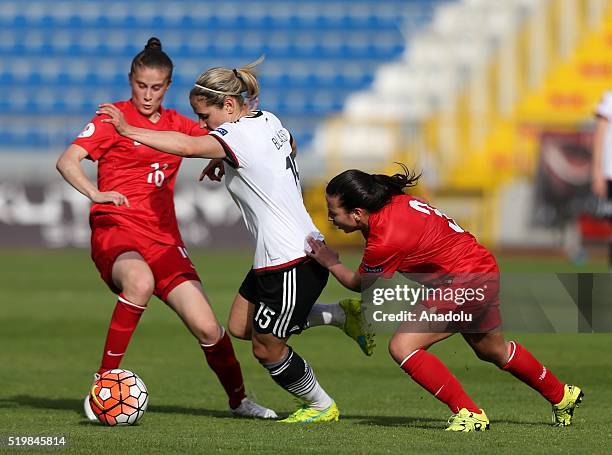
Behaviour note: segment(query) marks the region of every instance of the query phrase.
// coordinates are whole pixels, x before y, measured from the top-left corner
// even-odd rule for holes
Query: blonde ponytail
[[[190,93],[190,98],[198,100],[205,99],[207,105],[223,106],[226,96],[234,96],[241,105],[245,100],[251,102],[259,96],[260,88],[255,69],[264,59],[263,55],[256,60],[237,69],[232,69],[220,67],[212,68],[201,74],[197,79]]]

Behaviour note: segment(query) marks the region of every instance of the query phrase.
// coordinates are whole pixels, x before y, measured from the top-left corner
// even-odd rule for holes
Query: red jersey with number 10
[[[174,185],[182,158],[161,152],[119,135],[113,125],[101,121],[105,116],[95,116],[73,143],[82,147],[88,152],[88,158],[98,162],[98,174],[97,181],[98,189],[104,192],[115,191],[127,196],[131,207],[108,204],[93,204],[90,213],[90,223],[92,227],[120,225],[129,229],[136,235],[142,235],[164,244],[182,244],[174,208]],[[184,133],[193,136],[207,135],[208,130],[200,128],[198,124],[173,110],[160,108],[160,118],[155,124],[139,113],[129,100],[114,103],[123,113],[127,122],[133,126],[155,130],[169,130]]]
[[[377,212],[370,214],[369,221],[369,232],[366,238],[366,246],[359,273],[371,273],[389,277],[398,272],[417,274],[434,274],[440,276],[448,274],[465,274],[498,273],[498,268],[494,257],[485,247],[479,244],[473,235],[465,231],[452,220],[435,208],[418,199],[408,195],[393,196],[390,202]]]

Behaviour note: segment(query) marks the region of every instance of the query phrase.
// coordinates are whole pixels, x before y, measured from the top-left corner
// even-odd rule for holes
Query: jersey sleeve
[[[403,257],[401,250],[399,248],[377,243],[373,243],[366,246],[362,260],[359,269],[359,274],[373,274],[380,275],[385,278],[391,278],[401,265]]]
[[[98,160],[110,149],[117,139],[118,135],[113,125],[109,123],[105,123],[100,121],[107,116],[96,116],[87,124],[83,130],[72,143],[80,146],[88,152],[88,158],[94,161]]]
[[[245,135],[232,123],[226,123],[208,133],[221,144],[226,154],[225,161],[235,168],[243,167],[247,166],[249,162],[249,158],[247,155],[249,149]]]
[[[596,111],[596,115],[606,118],[608,120],[612,120],[612,90],[605,93],[597,107]]]

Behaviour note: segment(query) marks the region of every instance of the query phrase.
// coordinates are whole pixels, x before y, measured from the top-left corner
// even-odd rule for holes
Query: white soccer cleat
[[[237,408],[231,410],[234,415],[240,417],[252,418],[267,419],[277,419],[278,417],[275,411],[264,407],[252,401],[245,397]]]
[[[98,421],[98,419],[94,413],[89,402],[89,394],[85,397],[84,404],[84,411],[85,415],[89,421]]]
[[[89,400],[90,394],[88,393],[85,398],[84,403],[84,411],[85,415],[89,421],[98,421],[97,417],[94,413],[89,402]],[[94,375],[94,382],[100,378],[100,374],[96,373]]]

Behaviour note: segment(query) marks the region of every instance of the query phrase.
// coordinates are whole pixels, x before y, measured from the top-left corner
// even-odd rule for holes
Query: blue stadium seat
[[[56,152],[71,141],[81,125],[91,117],[98,102],[129,98],[127,75],[129,62],[152,34],[159,36],[176,66],[173,85],[166,101],[168,106],[192,116],[186,95],[199,72],[210,66],[239,66],[266,53],[266,60],[262,66],[262,107],[277,112],[302,146],[311,140],[315,124],[327,115],[340,111],[348,95],[371,84],[376,67],[381,63],[397,58],[405,51],[406,42],[400,30],[408,23],[411,27],[421,26],[431,19],[436,4],[446,0],[305,0],[300,2],[229,0],[212,5],[196,0],[168,2],[157,0],[139,3],[137,10],[120,0],[95,1],[55,0],[3,0],[0,4],[0,89],[9,95],[0,97],[0,125],[18,115],[36,117],[38,122],[26,122],[27,131],[16,131],[0,126],[0,150],[20,148]],[[51,124],[53,128],[40,128],[40,124]]]

